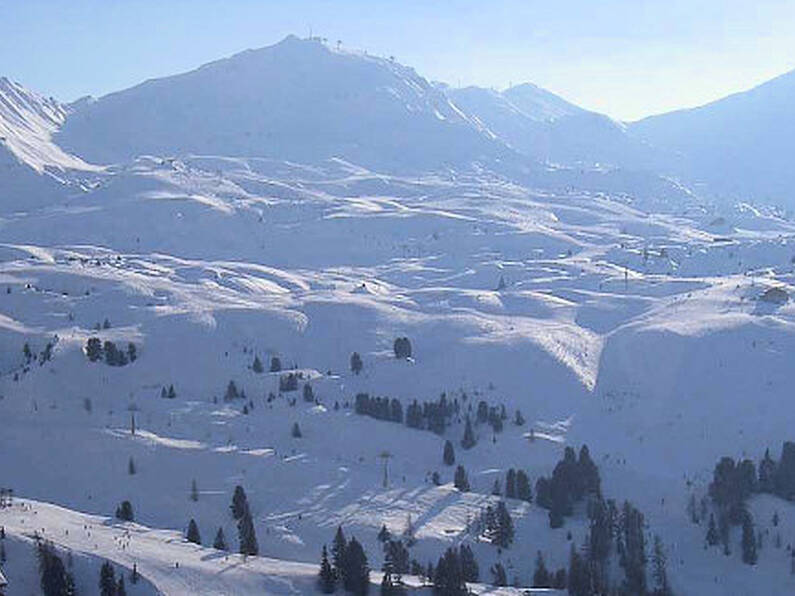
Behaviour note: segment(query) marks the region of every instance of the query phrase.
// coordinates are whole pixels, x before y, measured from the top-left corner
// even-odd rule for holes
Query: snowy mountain
[[[516,86],[501,92],[474,87],[448,90],[448,94],[461,109],[470,114],[514,149],[534,160],[558,165],[583,167],[608,166],[630,170],[653,170],[655,151],[646,144],[628,135],[623,124],[614,121],[606,116],[582,109],[545,90],[528,83]]]
[[[630,125],[631,134],[676,155],[666,163],[668,170],[687,180],[706,185],[718,193],[736,200],[748,198],[785,205],[791,208],[795,203],[795,178],[790,157],[795,149],[795,70],[747,91],[735,94],[701,107],[650,117]]]
[[[102,163],[122,161],[143,154],[170,155],[197,154],[277,158],[309,163],[336,157],[373,167],[422,167],[465,166],[482,159],[492,160],[507,151],[490,133],[452,104],[443,93],[409,68],[386,59],[334,50],[316,40],[302,40],[292,36],[271,47],[247,51],[181,75],[151,81],[76,107],[57,137],[61,145],[89,160]]]
[[[552,122],[566,116],[582,114],[585,110],[542,88],[530,83],[523,83],[510,87],[501,94],[521,110],[527,117],[540,122]]]
[[[51,138],[65,120],[69,110],[53,98],[45,98],[4,77],[0,77],[0,210],[5,212],[41,206],[61,199],[73,190],[68,187],[78,177],[96,174],[101,170],[62,150]]]

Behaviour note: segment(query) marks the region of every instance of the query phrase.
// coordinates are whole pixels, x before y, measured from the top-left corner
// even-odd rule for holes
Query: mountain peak
[[[505,148],[478,123],[456,107],[442,91],[412,70],[390,59],[334,50],[318,38],[302,39],[292,35],[271,46],[242,52],[183,74],[153,80],[80,106],[69,117],[57,139],[67,148],[95,162],[122,161],[143,154],[220,154],[236,156],[264,157],[307,162],[339,157],[365,165],[389,167],[410,162],[428,167],[469,163],[486,153],[502,152]]]

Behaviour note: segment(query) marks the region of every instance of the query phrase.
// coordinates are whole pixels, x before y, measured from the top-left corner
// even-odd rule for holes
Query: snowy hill
[[[117,162],[144,154],[173,155],[197,154],[277,158],[305,162],[337,157],[375,167],[418,167],[467,166],[476,160],[497,158],[506,149],[485,130],[452,104],[444,94],[410,69],[387,59],[333,50],[319,41],[290,36],[274,46],[247,51],[187,73],[148,82],[77,107],[58,135],[58,142],[73,152],[97,163]]]
[[[701,107],[651,117],[629,125],[632,134],[676,155],[667,165],[668,169],[693,182],[705,183],[721,194],[735,199],[748,197],[791,207],[795,204],[795,178],[790,158],[795,146],[795,72],[790,72],[750,90],[736,94]]]

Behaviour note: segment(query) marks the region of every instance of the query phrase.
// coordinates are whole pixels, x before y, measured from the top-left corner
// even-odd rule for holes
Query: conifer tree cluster
[[[746,459],[736,461],[730,457],[724,457],[716,464],[709,490],[710,497],[716,505],[730,512],[733,523],[742,523],[741,506],[750,495],[756,492],[773,494],[787,500],[795,500],[795,443],[787,441],[783,443],[779,461],[774,460],[767,449],[757,468],[752,460]]]
[[[279,381],[279,392],[285,393],[297,391],[299,386],[299,380],[304,377],[302,373],[290,372],[285,375],[280,376]]]
[[[574,503],[580,501],[587,495],[599,496],[601,493],[600,478],[597,466],[591,459],[587,446],[583,445],[578,457],[570,446],[565,448],[563,459],[556,465],[550,478],[540,477],[536,483],[536,501],[538,505],[549,510],[550,525],[553,529],[563,526],[564,517],[572,515]]]
[[[401,402],[397,398],[379,397],[371,397],[366,393],[358,393],[355,398],[354,403],[354,410],[357,414],[371,417],[380,420],[394,422],[399,424],[403,424],[403,410]]]
[[[613,593],[664,596],[671,596],[667,580],[665,554],[661,542],[656,538],[653,556],[653,586],[649,586],[647,575],[647,557],[643,514],[629,502],[625,502],[619,512],[614,500],[605,501],[599,497],[593,497],[588,506],[589,528],[584,544],[579,549],[572,543],[567,578],[569,595],[586,596]],[[623,572],[623,577],[618,578],[612,573],[610,560],[612,555],[617,555],[619,566]]]
[[[505,489],[504,497],[509,498],[522,500],[528,502],[532,502],[532,492],[530,480],[527,474],[524,470],[511,468],[506,472]]]
[[[55,548],[51,542],[37,539],[36,544],[36,550],[38,566],[40,577],[40,586],[44,596],[72,596],[76,593],[74,580],[71,574],[67,572],[65,567],[60,557],[56,553]]]
[[[96,362],[104,359],[105,363],[111,366],[124,366],[137,360],[137,349],[134,343],[130,342],[125,349],[117,347],[114,342],[107,340],[103,344],[98,337],[91,337],[86,341],[85,352],[90,362]]]
[[[504,405],[496,406],[490,406],[486,401],[482,400],[478,402],[476,419],[479,425],[480,424],[488,423],[492,428],[493,432],[498,433],[502,431],[504,427],[504,422],[507,418],[507,414]]]
[[[357,595],[364,595],[368,593],[370,569],[366,555],[362,546],[353,536],[347,541],[341,526],[337,529],[332,546],[332,562],[328,561],[328,553],[326,547],[322,548],[320,571],[318,581],[322,593],[333,593],[338,586],[347,592]]]
[[[532,587],[537,588],[542,588],[564,590],[567,586],[567,573],[565,568],[560,568],[554,573],[547,569],[542,553],[538,550],[536,558]]]
[[[468,592],[466,586],[461,554],[458,549],[452,547],[447,549],[438,561],[432,575],[434,593],[440,596],[465,596]]]

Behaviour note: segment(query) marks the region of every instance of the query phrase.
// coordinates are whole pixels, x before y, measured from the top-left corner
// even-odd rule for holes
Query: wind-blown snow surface
[[[382,561],[376,534],[383,523],[399,534],[411,514],[418,540],[411,555],[426,563],[456,541],[475,541],[464,528],[487,502],[494,479],[512,466],[527,469],[533,479],[550,472],[564,445],[588,444],[602,471],[606,496],[636,502],[668,549],[670,578],[678,594],[724,594],[788,593],[793,586],[786,551],[766,548],[754,569],[702,547],[705,528],[690,524],[684,507],[690,494],[704,495],[711,468],[721,454],[756,456],[792,437],[789,355],[795,347],[793,305],[771,306],[756,299],[770,285],[791,290],[795,225],[760,212],[649,214],[600,193],[553,193],[527,188],[485,174],[403,177],[381,174],[337,160],[310,167],[275,160],[198,156],[182,159],[141,158],[107,173],[98,188],[54,206],[8,215],[0,227],[0,371],[0,482],[22,496],[105,517],[125,498],[133,502],[137,521],[168,540],[122,555],[59,534],[73,513],[46,508],[56,543],[128,565],[138,560],[146,578],[168,594],[184,588],[160,583],[179,559],[193,572],[191,590],[223,591],[222,563],[187,545],[168,546],[194,517],[208,546],[220,525],[233,545],[236,531],[227,509],[235,484],[246,486],[264,559],[233,567],[240,593],[308,591],[320,551],[340,523],[364,543],[375,569]],[[472,451],[455,450],[476,491],[464,494],[451,488],[452,470],[441,462],[444,437],[354,415],[345,405],[359,390],[403,399],[436,399],[441,392],[520,408],[529,422],[495,436],[480,426],[480,443]],[[536,550],[542,550],[551,568],[566,565],[570,542],[581,543],[585,531],[583,511],[559,530],[548,529],[546,510],[511,500],[517,543],[500,554],[487,543],[475,543],[483,578],[498,557],[519,585],[530,585]],[[268,403],[265,396],[278,390],[278,375],[250,370],[255,353],[267,364],[273,354],[311,379],[318,405],[287,394]],[[139,359],[121,369],[89,362],[81,349],[91,335],[138,346]],[[23,343],[38,351],[56,337],[53,360],[24,371]],[[415,348],[413,361],[395,361],[391,341],[405,334]],[[225,403],[221,398],[232,379],[255,406],[245,415],[242,401]],[[347,366],[353,350],[363,354],[364,372],[354,377]],[[390,452],[388,486],[383,487],[383,451]],[[174,383],[177,399],[160,399],[161,388]],[[447,435],[457,446],[463,428],[455,423]],[[193,479],[200,488],[197,503],[188,498]],[[292,423],[299,422],[303,438],[291,437]],[[773,505],[788,519],[790,504]],[[93,329],[107,317],[111,329]],[[444,485],[429,482],[436,470]],[[138,473],[126,470],[132,456]]]

